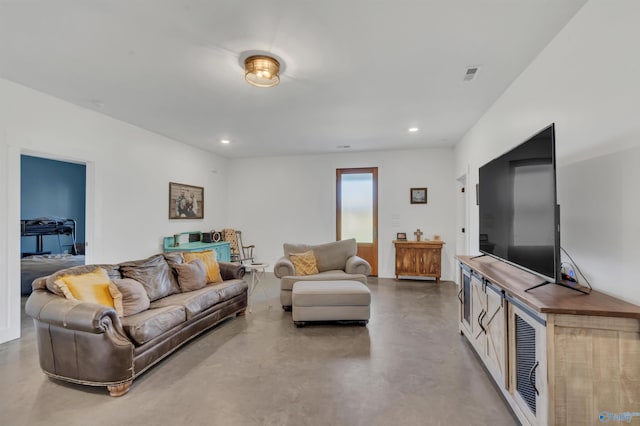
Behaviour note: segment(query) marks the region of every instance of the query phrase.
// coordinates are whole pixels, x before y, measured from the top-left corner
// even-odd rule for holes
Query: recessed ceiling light
[[[348,145],[339,145],[335,148],[340,149],[348,149],[352,146]]]
[[[408,131],[414,133],[412,132],[417,132],[419,129],[416,127],[412,127],[408,129]]]
[[[223,144],[228,144],[231,142],[228,140],[221,140],[220,142]]]

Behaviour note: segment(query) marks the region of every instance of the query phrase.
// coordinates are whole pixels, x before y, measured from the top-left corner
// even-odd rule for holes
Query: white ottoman
[[[292,316],[294,323],[298,326],[304,326],[307,321],[356,321],[365,326],[370,318],[370,311],[371,293],[367,286],[357,281],[345,280],[337,280],[335,281],[299,281],[294,283],[292,293]]]

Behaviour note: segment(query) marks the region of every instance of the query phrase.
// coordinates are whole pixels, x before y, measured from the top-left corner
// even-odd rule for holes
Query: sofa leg
[[[300,328],[305,326],[306,324],[306,322],[304,321],[294,321],[294,322],[296,326],[296,327]]]
[[[236,316],[244,316],[246,313],[246,309],[244,309],[242,310],[238,312],[237,312]]]
[[[290,305],[283,305],[282,307],[285,312],[291,312],[292,310],[292,306]]]
[[[130,389],[132,382],[133,381],[130,381],[115,385],[108,385],[107,388],[109,392],[111,397],[119,397],[124,395],[128,393]]]
[[[364,326],[366,326],[368,324],[368,320],[360,320],[362,321],[358,321],[359,325]]]

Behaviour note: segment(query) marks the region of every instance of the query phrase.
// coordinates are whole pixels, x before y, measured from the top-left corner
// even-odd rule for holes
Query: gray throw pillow
[[[162,253],[142,260],[126,262],[120,264],[120,271],[123,278],[131,278],[141,283],[144,287],[151,301],[154,301],[172,294],[180,292],[177,281]]]
[[[143,285],[138,281],[128,278],[123,278],[121,279],[114,279],[112,280],[122,295],[123,317],[125,317],[139,313],[148,309],[150,305],[150,300]]]
[[[174,266],[177,273],[179,286],[183,292],[187,292],[197,290],[205,287],[207,282],[207,271],[204,262],[200,259],[193,259],[192,261]]]

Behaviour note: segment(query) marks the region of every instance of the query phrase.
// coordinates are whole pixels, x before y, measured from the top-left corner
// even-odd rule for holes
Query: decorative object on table
[[[396,240],[401,241],[405,241],[407,240],[407,236],[406,233],[402,232],[401,233],[397,233]]]
[[[416,241],[421,241],[421,237],[423,234],[423,232],[418,228],[414,233],[414,234],[416,237]]]
[[[201,241],[204,243],[211,243],[215,241],[213,239],[214,235],[214,231],[212,230],[213,231],[208,231],[202,232],[202,237]]]
[[[433,239],[435,240],[433,241],[440,241],[441,238],[440,235],[436,235],[438,234],[434,235]]]
[[[169,182],[169,219],[204,219],[204,188],[190,185]]]
[[[212,231],[204,232],[202,234],[202,242],[207,243],[213,243],[222,241],[223,237],[222,236],[222,232],[211,230]]]
[[[410,200],[411,204],[427,204],[427,189],[426,187],[424,188],[411,188],[410,193]]]

